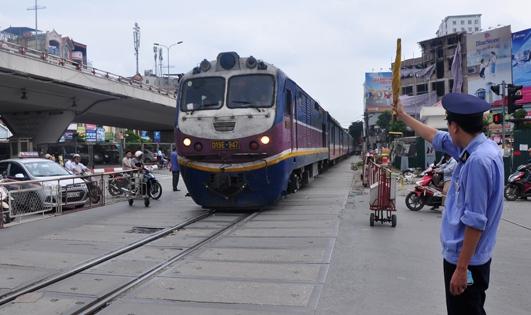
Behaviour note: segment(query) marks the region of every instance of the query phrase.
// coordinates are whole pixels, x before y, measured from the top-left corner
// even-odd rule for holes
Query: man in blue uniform
[[[170,158],[170,169],[172,173],[172,181],[173,191],[181,191],[178,189],[178,185],[180,169],[178,161],[178,155],[175,147],[174,147],[171,153]]]
[[[418,135],[431,142],[436,150],[445,152],[455,158],[458,164],[453,174],[449,191],[446,200],[441,226],[441,237],[447,308],[449,314],[485,314],[484,306],[489,280],[491,258],[495,243],[497,230],[502,213],[504,180],[502,155],[497,145],[482,134],[483,122],[483,113],[491,107],[488,103],[474,96],[456,93],[451,93],[442,98],[442,104],[447,113],[448,132],[439,131],[422,123],[405,113],[400,103],[396,108],[396,115],[415,131]]]

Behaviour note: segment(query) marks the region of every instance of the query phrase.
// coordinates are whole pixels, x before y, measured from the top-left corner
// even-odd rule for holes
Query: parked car
[[[0,174],[4,178],[19,181],[37,180],[42,181],[43,190],[42,197],[45,204],[56,204],[57,189],[57,185],[60,185],[63,206],[84,206],[88,199],[88,189],[86,183],[81,178],[65,179],[74,176],[69,172],[65,168],[54,162],[49,160],[38,158],[30,158],[28,159],[11,159],[0,161]]]

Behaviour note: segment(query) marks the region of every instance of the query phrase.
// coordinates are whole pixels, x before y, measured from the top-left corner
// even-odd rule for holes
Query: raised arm
[[[401,103],[399,102],[396,107],[396,113],[397,117],[401,120],[408,126],[413,129],[416,133],[418,135],[431,143],[436,135],[437,131],[436,129],[425,124],[417,120],[405,112]]]

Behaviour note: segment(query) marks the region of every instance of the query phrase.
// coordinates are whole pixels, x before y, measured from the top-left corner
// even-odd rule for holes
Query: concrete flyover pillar
[[[73,122],[75,115],[74,111],[40,111],[38,112],[28,112],[8,113],[2,114],[2,119],[10,129],[15,137],[27,137],[32,139],[33,145],[36,145],[48,143],[57,143],[69,124]]]

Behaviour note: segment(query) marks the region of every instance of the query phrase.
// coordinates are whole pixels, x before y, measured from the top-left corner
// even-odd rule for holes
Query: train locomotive
[[[276,203],[283,194],[294,192],[325,169],[353,151],[352,137],[313,99],[292,80],[276,67],[253,57],[243,58],[234,52],[219,53],[215,61],[203,60],[199,65],[180,79],[177,98],[176,141],[181,173],[189,193],[195,202],[205,208],[222,209],[257,209]]]

